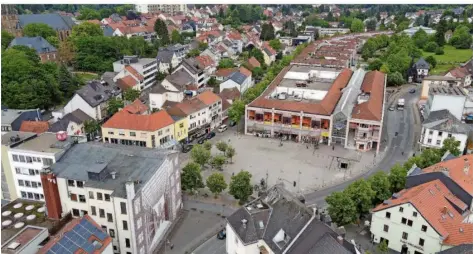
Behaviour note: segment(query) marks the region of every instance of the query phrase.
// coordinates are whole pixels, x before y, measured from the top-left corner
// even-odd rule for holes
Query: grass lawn
[[[74,74],[78,77],[85,83],[88,81],[92,80],[97,79],[99,78],[98,74],[86,73],[76,73]]]
[[[436,68],[430,71],[430,74],[435,75],[442,75],[446,73],[450,70],[458,66],[462,63],[464,63],[471,59],[473,55],[473,51],[470,49],[457,49],[449,45],[444,45],[444,55],[435,55],[435,53],[428,52],[422,51],[423,57],[425,58],[432,55],[437,60],[437,64]]]

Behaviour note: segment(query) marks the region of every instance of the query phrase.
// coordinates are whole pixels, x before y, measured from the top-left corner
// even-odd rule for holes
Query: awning
[[[179,142],[177,140],[173,139],[169,141],[160,146],[160,148],[165,149],[170,149],[179,144]]]

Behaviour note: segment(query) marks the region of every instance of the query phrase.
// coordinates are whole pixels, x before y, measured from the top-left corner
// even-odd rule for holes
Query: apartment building
[[[71,212],[73,217],[78,217],[87,214],[111,237],[114,253],[155,253],[166,240],[164,236],[170,228],[182,206],[180,182],[180,174],[178,168],[178,158],[177,153],[134,146],[126,146],[96,142],[75,145],[56,163],[50,169],[44,170],[41,176],[45,190],[48,194],[46,200],[48,214],[55,214],[62,216],[67,213]]]
[[[350,29],[346,28],[334,28],[332,27],[330,28],[316,27],[314,28],[318,31],[319,37],[329,37],[340,34],[345,34],[350,33]]]
[[[181,69],[169,75],[163,80],[151,89],[149,95],[150,109],[158,109],[165,108],[173,104],[181,102],[185,96],[192,96],[196,92],[191,90],[195,90],[194,79],[188,72],[183,69]]]
[[[158,51],[157,57],[158,69],[161,73],[168,73],[171,68],[173,69],[177,67],[182,61],[186,56],[189,51],[189,46],[187,45],[175,44],[164,48],[160,48]]]
[[[8,157],[17,196],[23,199],[38,200],[44,201],[44,195],[40,175],[41,170],[46,166],[50,166],[58,161],[67,150],[73,145],[74,141],[71,137],[67,137],[67,134],[63,133],[44,133],[39,135],[31,137],[22,141],[13,141],[18,143],[12,145],[8,151]]]
[[[136,4],[134,9],[138,12],[145,13],[156,13],[161,12],[166,13],[172,15],[174,15],[180,12],[187,13],[188,9],[186,4]]]
[[[138,146],[152,148],[166,148],[171,147],[176,143],[174,136],[174,120],[166,111],[162,110],[148,115],[132,114],[125,110],[121,110],[114,115],[102,125],[103,142],[108,143],[125,145],[130,146]]]
[[[141,91],[152,86],[156,81],[156,75],[158,71],[157,60],[153,58],[140,58],[136,56],[124,56],[122,60],[117,61],[113,63],[113,68],[117,75],[112,79],[116,82],[119,80],[124,83],[130,88],[137,89],[135,90]]]
[[[208,72],[208,67],[202,64],[194,58],[188,58],[183,60],[181,64],[173,71],[173,73],[178,71],[182,69],[186,71],[192,76],[194,84],[196,84],[198,88],[202,87],[209,80],[212,73]]]

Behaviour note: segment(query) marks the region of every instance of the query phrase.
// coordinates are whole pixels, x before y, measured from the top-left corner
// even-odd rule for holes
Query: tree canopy
[[[272,24],[273,23],[266,23],[262,25],[261,30],[260,39],[264,41],[269,41],[274,39],[275,37],[275,33],[274,28]]]
[[[2,30],[1,33],[1,48],[2,52],[8,47],[11,42],[15,37],[11,34],[8,32],[4,30]]]
[[[456,48],[459,49],[468,49],[471,47],[472,43],[472,37],[470,33],[470,29],[467,26],[461,25],[456,28],[452,37],[450,40],[450,44]]]
[[[206,184],[210,191],[216,196],[226,189],[227,188],[227,184],[224,178],[223,174],[217,172],[212,174],[207,178],[206,183]]]
[[[53,28],[46,24],[40,23],[30,23],[23,28],[23,35],[29,37],[33,37],[40,36],[46,39],[48,37],[53,36],[57,36],[57,33]]]
[[[229,58],[225,58],[221,59],[218,65],[218,68],[233,68],[235,66],[233,60]]]
[[[352,32],[357,33],[364,32],[364,24],[362,20],[358,19],[355,18],[352,22],[350,29]]]
[[[182,169],[181,178],[181,188],[184,190],[191,191],[195,190],[199,188],[203,188],[204,186],[201,173],[201,169],[200,165],[194,162],[190,162]]]
[[[229,188],[229,193],[235,197],[235,198],[240,200],[240,203],[245,203],[253,192],[253,188],[251,184],[251,180],[252,174],[247,171],[240,171],[239,173],[231,177],[231,180]]]
[[[87,36],[99,36],[103,35],[103,32],[99,25],[97,24],[92,23],[88,22],[84,22],[80,24],[73,27],[71,35],[74,37]]]
[[[158,37],[159,37],[160,45],[165,46],[169,44],[170,42],[170,40],[168,31],[166,23],[162,20],[161,19],[157,19],[154,26],[155,31]]]

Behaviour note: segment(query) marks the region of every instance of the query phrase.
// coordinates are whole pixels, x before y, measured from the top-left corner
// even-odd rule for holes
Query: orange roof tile
[[[450,70],[449,73],[454,77],[459,78],[463,78],[468,75],[469,75],[468,70],[464,67],[457,67],[457,68]]]
[[[210,56],[206,55],[202,55],[204,56],[198,56],[194,58],[199,62],[199,63],[205,67],[209,67],[210,66],[215,65],[215,63]]]
[[[439,179],[400,191],[398,197],[389,199],[389,204],[381,204],[374,208],[372,212],[376,212],[402,204],[409,203],[413,205],[422,216],[440,235],[444,237],[443,244],[454,246],[462,244],[469,244],[473,243],[473,224],[469,223],[463,223],[463,216],[454,207],[451,203],[458,205],[462,209],[467,209],[468,206],[453,195],[445,185]]]
[[[258,60],[254,57],[251,57],[248,61],[248,62],[253,68],[260,67],[261,67],[261,65]]]
[[[266,48],[272,55],[276,55],[277,54],[276,50],[275,50],[270,46],[268,42],[264,42],[264,48]]]
[[[222,77],[227,77],[232,73],[236,71],[236,69],[234,68],[221,68],[223,69],[219,69],[215,72],[215,76]]]
[[[244,67],[242,65],[239,70],[239,72],[246,76],[246,77],[250,77],[252,74],[252,72]]]
[[[128,75],[124,77],[117,80],[117,85],[123,90],[129,89],[135,87],[133,86],[137,85],[137,80],[130,75]]]
[[[437,172],[443,172],[447,171],[450,178],[454,181],[463,189],[471,195],[473,195],[473,155],[469,154],[470,155],[465,155],[458,158],[452,159],[435,164],[422,170],[422,172],[426,173]]]
[[[27,132],[31,132],[39,134],[48,131],[49,127],[49,123],[46,121],[23,121],[19,130],[20,131]]]
[[[240,91],[235,87],[231,88],[226,88],[221,91],[219,95],[222,99],[228,100],[232,100],[239,99],[241,95]]]
[[[197,96],[197,97],[200,101],[209,106],[222,99],[219,96],[214,93],[210,91],[206,91],[198,95]]]
[[[171,117],[167,112],[163,110],[149,115],[145,115],[131,114],[124,110],[121,110],[112,116],[104,125],[103,123],[103,127],[108,128],[123,129],[130,130],[151,131],[155,131],[175,123]]]
[[[144,104],[138,99],[137,98],[134,102],[124,107],[123,110],[127,111],[132,114],[142,114],[149,110],[148,106]]]
[[[369,71],[365,76],[361,88],[362,92],[369,94],[369,98],[368,101],[358,104],[354,108],[352,112],[352,118],[376,121],[381,121],[382,117],[384,100],[384,96],[385,74],[379,71]]]
[[[125,66],[125,69],[134,76],[135,76],[135,78],[141,81],[145,79],[144,78],[142,74],[140,74],[136,69],[135,70],[132,66],[129,65]]]
[[[239,32],[235,31],[231,32],[226,36],[229,38],[233,40],[241,40],[242,38],[241,34]]]

